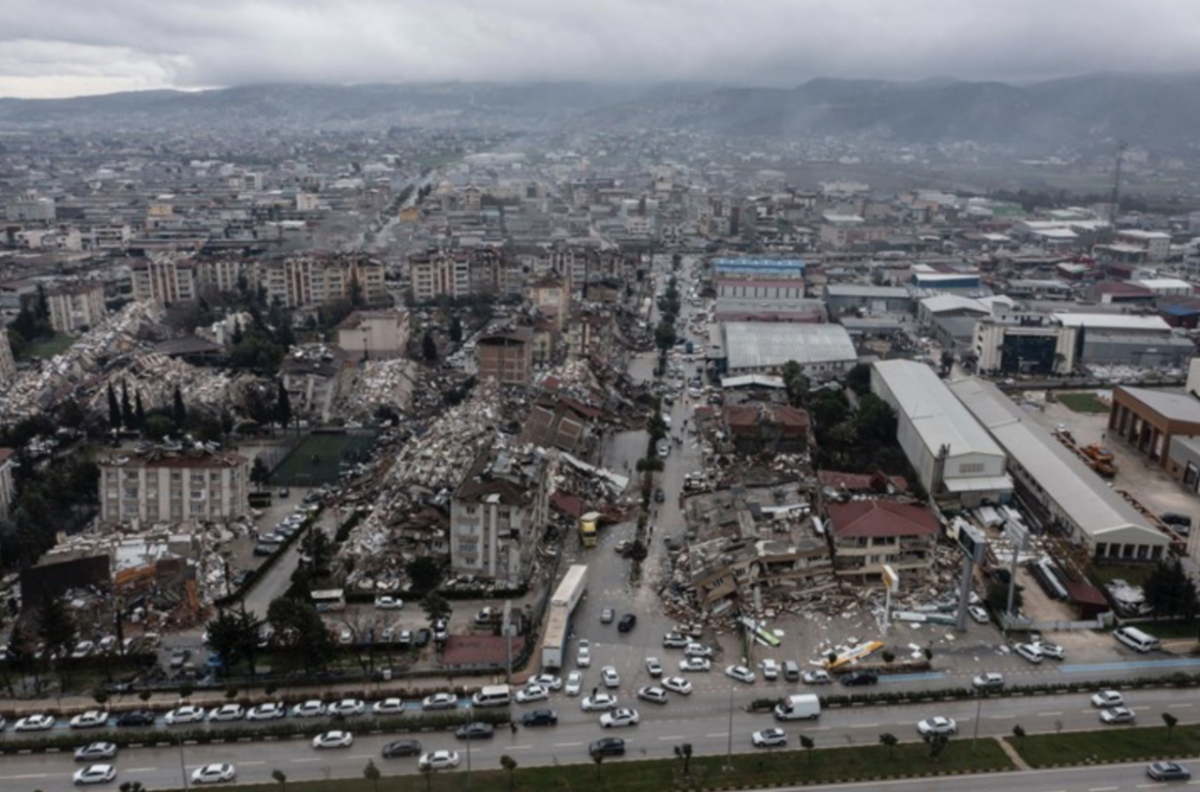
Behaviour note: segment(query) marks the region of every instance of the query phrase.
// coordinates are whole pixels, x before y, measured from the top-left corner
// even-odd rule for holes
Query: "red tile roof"
[[[940,526],[935,516],[924,507],[892,501],[864,500],[841,504],[829,504],[827,511],[834,534],[839,537],[887,537],[927,535],[937,533]]]
[[[1,464],[8,460],[12,456],[14,455],[15,451],[9,448],[0,448],[0,464]]]
[[[866,492],[876,490],[876,481],[878,474],[870,475],[821,470],[817,473],[820,484],[849,492]],[[893,485],[897,492],[906,492],[908,488],[906,479],[900,476],[885,477]]]

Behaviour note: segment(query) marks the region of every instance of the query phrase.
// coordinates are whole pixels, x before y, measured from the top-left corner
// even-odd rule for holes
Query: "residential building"
[[[477,458],[451,499],[450,536],[451,571],[455,574],[482,577],[513,588],[529,580],[538,545],[548,524],[553,473],[551,459],[542,451],[518,452],[506,449],[486,449]]]
[[[927,582],[933,567],[936,546],[940,531],[939,521],[927,507],[891,500],[863,499],[842,503],[830,503],[826,507],[829,524],[828,533],[833,550],[835,575],[841,579],[857,585],[882,585],[883,566],[889,566],[898,573],[902,587],[915,588]]]
[[[363,255],[336,254],[293,257],[265,262],[259,268],[260,284],[266,288],[268,301],[278,300],[287,308],[309,308],[340,301],[360,300],[368,304],[380,304],[388,301],[385,279],[385,265],[380,261]]]
[[[368,360],[383,360],[404,356],[410,337],[410,314],[405,310],[369,311],[353,311],[337,328],[337,345],[354,359]]]
[[[533,349],[533,330],[526,327],[519,327],[485,334],[478,339],[476,349],[478,357],[479,378],[480,382],[495,381],[505,385],[529,385],[533,367],[532,359]]]
[[[758,322],[728,322],[721,325],[722,343],[720,350],[710,350],[710,356],[718,354],[725,359],[725,371],[730,374],[778,373],[789,360],[797,362],[805,375],[814,383],[842,378],[857,363],[857,353],[848,333],[841,325],[825,324]]]
[[[1006,459],[1002,450],[927,364],[909,360],[891,360],[872,363],[871,376],[871,391],[889,404],[897,415],[897,438],[925,491],[936,499],[949,499],[967,507],[1007,501],[1011,496],[1012,482],[1005,471]]]
[[[412,255],[408,259],[410,285],[414,302],[419,304],[433,301],[443,297],[460,298],[468,296],[471,288],[470,271],[470,261],[465,256],[457,255],[448,251],[435,250]]]
[[[9,448],[0,448],[0,522],[6,521],[11,514],[15,500],[15,492],[13,480],[14,457],[15,451]]]
[[[949,387],[955,396],[1004,450],[1017,492],[1025,506],[1033,510],[1037,521],[1094,559],[1151,561],[1163,557],[1170,542],[1167,536],[1150,525],[1146,518],[1060,442],[1044,427],[991,383],[971,376],[951,383]]]
[[[353,376],[353,367],[350,354],[339,347],[320,344],[294,346],[281,365],[280,372],[283,384],[289,395],[290,406],[295,413],[309,413],[317,416],[325,422],[331,418],[334,405],[344,393]]]
[[[723,408],[725,435],[736,452],[749,455],[758,454],[800,454],[808,450],[810,423],[807,411],[788,405],[767,404],[760,402],[747,402],[742,404],[726,404]]]
[[[8,335],[7,327],[0,323],[0,387],[7,387],[16,376],[16,367],[11,345]]]
[[[158,523],[198,523],[228,521],[248,513],[249,459],[235,453],[198,450],[174,451],[156,449],[146,453],[132,453],[109,457],[100,461],[101,519],[107,523],[148,525]]]
[[[539,310],[542,315],[552,322],[558,331],[562,331],[570,310],[570,288],[565,278],[555,273],[526,284],[526,299],[528,303]]]
[[[105,305],[103,284],[96,282],[74,282],[57,284],[47,288],[45,292],[50,315],[50,323],[55,331],[61,333],[73,333],[91,328],[102,321],[107,314]]]
[[[9,222],[20,223],[33,223],[50,224],[55,222],[57,216],[56,203],[53,198],[38,195],[33,191],[26,191],[6,205],[6,218]]]
[[[1165,261],[1170,254],[1171,235],[1160,231],[1149,231],[1128,229],[1117,231],[1117,242],[1138,247],[1144,250],[1149,261]]]
[[[133,298],[139,301],[152,301],[167,305],[195,300],[199,295],[194,260],[174,254],[155,254],[150,256],[134,260],[130,266]]]

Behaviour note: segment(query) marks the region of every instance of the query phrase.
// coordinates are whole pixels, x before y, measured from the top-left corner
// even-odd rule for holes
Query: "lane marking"
[[[570,742],[568,743],[563,743],[553,744],[552,747],[560,748],[563,747],[578,747],[584,744],[581,742]]]
[[[1190,703],[1186,703],[1182,704],[1171,704],[1167,705],[1167,709],[1185,709],[1192,708],[1194,705]]]
[[[686,736],[662,736],[656,739],[661,741],[678,740],[686,739]]]
[[[129,768],[126,772],[138,773],[141,772],[153,772],[157,771],[157,767],[141,767],[137,768]]]
[[[292,759],[291,762],[294,763],[307,763],[318,762],[322,759],[313,757],[315,758],[306,758]]]
[[[245,766],[258,766],[268,764],[264,761],[245,761],[238,764]]]
[[[1044,712],[1040,712],[1036,713],[1036,717],[1041,717],[1062,716],[1064,713],[1061,711],[1048,711]],[[1083,711],[1085,712],[1091,712],[1090,711]]]
[[[729,734],[729,732],[722,732],[718,733],[714,733],[704,735],[708,738],[712,738],[727,737]]]
[[[1110,786],[1108,787],[1100,787],[1090,788],[1087,792],[1115,792],[1120,787]]]
[[[6,776],[6,778],[11,780],[28,779],[40,779],[49,777],[49,774],[41,773],[43,774],[34,774],[16,775]]]

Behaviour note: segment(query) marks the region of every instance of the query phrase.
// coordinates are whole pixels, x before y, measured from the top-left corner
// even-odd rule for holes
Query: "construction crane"
[[[1109,219],[1110,227],[1110,233],[1115,235],[1119,209],[1120,189],[1123,155],[1128,146],[1128,142],[1122,139],[1118,141],[1115,162],[1113,186],[1110,197]]]

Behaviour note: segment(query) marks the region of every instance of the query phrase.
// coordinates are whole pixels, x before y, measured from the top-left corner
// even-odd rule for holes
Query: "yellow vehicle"
[[[597,525],[600,518],[600,513],[593,511],[585,514],[580,517],[579,524],[579,532],[581,543],[584,548],[591,548],[597,546]]]

